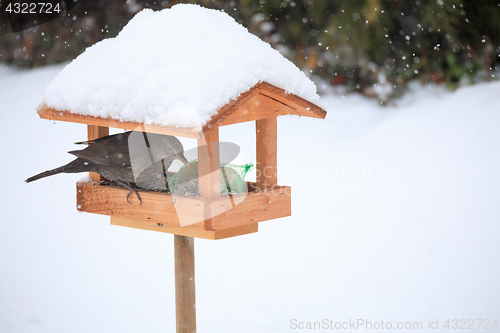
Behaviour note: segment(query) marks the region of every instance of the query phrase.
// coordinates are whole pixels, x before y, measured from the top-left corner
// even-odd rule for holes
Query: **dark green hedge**
[[[496,67],[500,62],[500,3],[496,0],[337,0],[329,1],[267,0],[219,1],[190,1],[211,8],[222,9],[283,53],[300,67],[334,85],[340,85],[385,99],[398,94],[409,79],[418,78],[425,81],[444,82],[451,88],[461,84],[494,78]],[[104,38],[115,36],[139,9],[146,7],[159,9],[171,6],[178,2],[168,1],[82,1],[65,16],[40,26],[13,34],[5,17],[0,17],[0,60],[23,68],[41,66],[73,59],[87,47]],[[374,85],[384,86],[390,87],[388,96],[381,96]]]

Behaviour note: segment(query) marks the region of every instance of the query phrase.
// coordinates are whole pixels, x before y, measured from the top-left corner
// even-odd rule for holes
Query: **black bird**
[[[129,198],[132,192],[136,194],[142,204],[141,198],[134,187],[152,190],[164,190],[168,188],[167,177],[167,171],[172,162],[177,159],[188,165],[181,142],[173,136],[134,131],[130,131],[119,134],[112,135],[89,141],[78,142],[74,144],[87,144],[88,148],[68,152],[78,158],[63,166],[43,172],[27,179],[27,183],[46,177],[61,173],[95,172],[110,180],[114,181],[130,190],[126,200],[130,203]]]

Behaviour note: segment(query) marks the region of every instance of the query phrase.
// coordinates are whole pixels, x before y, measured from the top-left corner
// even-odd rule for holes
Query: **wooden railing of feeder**
[[[325,111],[314,104],[263,81],[223,107],[202,129],[169,127],[156,125],[150,125],[74,114],[66,110],[55,110],[42,105],[38,110],[39,117],[46,119],[88,124],[88,139],[92,140],[109,134],[109,127],[131,130],[138,130],[197,139],[198,151],[198,166],[200,175],[209,174],[209,177],[199,177],[200,198],[176,198],[175,207],[173,197],[169,194],[146,191],[140,191],[142,206],[134,196],[130,196],[132,204],[127,203],[126,197],[129,191],[123,188],[109,185],[99,185],[102,176],[91,173],[90,177],[94,182],[77,182],[77,206],[80,211],[111,216],[111,224],[116,225],[209,239],[219,239],[257,232],[259,222],[291,215],[291,189],[287,186],[279,186],[277,180],[277,117],[284,115],[297,115],[323,119],[326,115]],[[248,183],[248,192],[243,201],[227,211],[227,198],[220,198],[219,149],[219,127],[248,121],[256,121],[257,183]],[[176,206],[185,208],[190,214],[181,218],[198,222],[181,227]],[[238,199],[236,194],[231,200]]]

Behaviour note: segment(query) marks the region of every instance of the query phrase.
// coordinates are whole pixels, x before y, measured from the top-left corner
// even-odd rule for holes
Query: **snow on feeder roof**
[[[106,39],[90,47],[64,68],[48,86],[39,113],[42,118],[77,122],[130,129],[134,129],[142,124],[150,125],[147,131],[187,136],[213,125],[217,126],[287,114],[294,114],[319,118],[324,118],[326,113],[316,105],[319,100],[314,83],[291,62],[268,44],[249,32],[226,13],[201,7],[197,5],[180,4],[157,12],[146,9],[137,14],[115,38]],[[163,131],[166,126],[172,130]]]

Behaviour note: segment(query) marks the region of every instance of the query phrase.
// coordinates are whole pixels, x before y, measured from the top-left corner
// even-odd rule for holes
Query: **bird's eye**
[[[173,152],[173,148],[169,146],[168,145],[167,149],[169,152]]]

